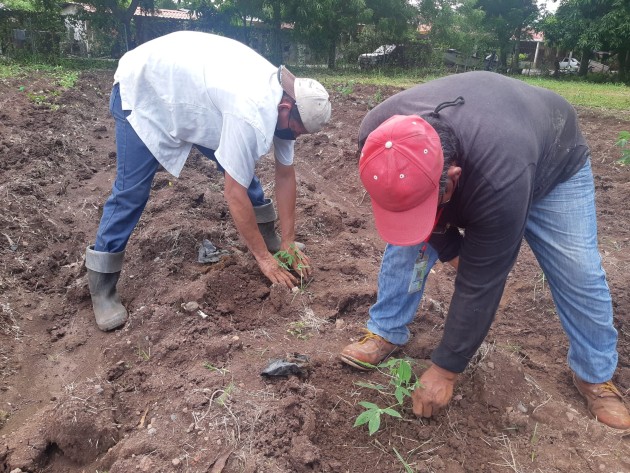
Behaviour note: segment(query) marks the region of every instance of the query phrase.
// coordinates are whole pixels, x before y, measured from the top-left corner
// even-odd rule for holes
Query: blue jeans
[[[578,377],[590,383],[600,383],[610,380],[617,366],[617,332],[613,325],[612,301],[597,246],[597,229],[592,171],[589,159],[584,167],[569,180],[556,186],[550,194],[532,204],[525,230],[525,238],[536,257],[547,279],[561,323],[569,339],[568,364]],[[387,245],[382,261],[378,282],[378,299],[369,312],[368,329],[395,344],[402,345],[408,341],[410,334],[407,326],[415,317],[424,289],[424,282],[438,256],[431,246],[426,244],[427,266],[420,290],[409,293],[409,285],[414,273],[414,266],[423,244],[406,247]]]
[[[110,112],[115,120],[117,160],[117,171],[111,194],[105,203],[94,247],[94,251],[116,253],[124,250],[131,235],[140,218],[148,200],[153,179],[159,167],[159,163],[136,133],[126,118],[131,112],[122,110],[119,88],[117,83],[113,88],[110,99]],[[247,191],[253,207],[268,203],[259,180],[255,175]],[[196,146],[199,151],[217,164],[218,169],[224,173],[223,169],[216,160],[213,150],[200,146]]]

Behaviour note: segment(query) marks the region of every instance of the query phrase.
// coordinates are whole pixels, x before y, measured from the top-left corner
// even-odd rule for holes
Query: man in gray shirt
[[[442,339],[432,354],[433,365],[420,377],[422,386],[413,393],[414,413],[428,418],[449,402],[458,373],[463,371],[487,335],[499,304],[508,274],[516,259],[524,236],[539,262],[550,286],[560,320],[569,340],[568,360],[578,391],[587,399],[589,409],[601,422],[616,428],[630,428],[630,416],[621,395],[611,380],[617,365],[617,332],[613,326],[611,298],[598,251],[593,179],[590,164],[590,151],[580,131],[573,107],[558,94],[489,72],[472,72],[440,78],[394,95],[369,112],[359,127],[360,177],[371,197],[377,230],[388,243],[381,264],[377,302],[370,308],[367,336],[343,349],[340,359],[358,369],[377,364],[410,339],[407,326],[416,313],[430,269],[437,259],[452,264],[458,271]]]

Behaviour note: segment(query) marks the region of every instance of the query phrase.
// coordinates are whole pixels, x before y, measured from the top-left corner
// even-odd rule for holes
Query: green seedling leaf
[[[368,429],[369,435],[372,435],[380,429],[381,419],[380,417],[381,411],[379,410],[375,412],[376,415],[372,417],[369,421],[368,425]]]
[[[355,427],[368,423],[373,416],[374,416],[375,412],[374,410],[368,410],[359,415],[355,421],[353,427]]]
[[[376,367],[379,373],[389,378],[389,383],[386,387],[380,384],[360,382],[354,382],[359,386],[376,390],[383,394],[390,395],[396,398],[397,403],[392,406],[385,408],[379,408],[376,404],[366,401],[359,402],[359,405],[363,407],[366,411],[359,415],[354,426],[368,424],[368,429],[370,436],[380,428],[381,415],[384,414],[400,419],[404,416],[395,408],[404,406],[406,398],[410,398],[412,390],[419,386],[419,382],[412,370],[411,362],[406,359],[398,359],[394,358],[380,364]],[[372,365],[366,364],[368,366],[373,367]]]
[[[375,404],[367,401],[362,401],[358,404],[367,409],[373,410],[377,410],[379,409],[378,405]]]
[[[405,396],[409,397],[411,396],[410,392],[406,388],[399,386],[395,389],[394,395],[399,404],[403,404]]]
[[[402,418],[401,414],[397,411],[391,408],[386,408],[381,411],[393,417]]]
[[[382,363],[378,365],[378,368],[383,369],[388,369],[396,365],[401,360],[396,358],[389,358],[389,359]]]
[[[410,365],[407,361],[401,360],[397,371],[397,375],[400,381],[404,384],[408,384],[411,379],[412,374],[412,370]]]

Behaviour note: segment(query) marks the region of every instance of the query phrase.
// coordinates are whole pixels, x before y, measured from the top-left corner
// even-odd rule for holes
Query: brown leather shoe
[[[624,404],[623,396],[611,381],[604,383],[593,384],[580,380],[574,373],[573,378],[574,384],[580,393],[587,401],[588,408],[591,414],[600,422],[613,428],[620,429],[630,429],[630,413]]]
[[[359,341],[346,346],[340,354],[340,359],[345,363],[358,369],[366,371],[372,369],[379,364],[400,347],[389,342],[380,336],[366,330],[366,333]]]

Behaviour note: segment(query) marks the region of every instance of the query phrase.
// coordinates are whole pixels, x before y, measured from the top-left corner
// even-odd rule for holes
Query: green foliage
[[[355,80],[350,80],[338,86],[338,88],[339,93],[340,93],[344,96],[348,96],[352,94],[354,91]]]
[[[59,44],[65,32],[63,21],[57,9],[53,10],[42,10],[33,5],[34,10],[0,10],[0,48],[6,57],[20,60],[32,57],[45,58],[51,56],[59,56]],[[14,35],[17,30],[21,35],[20,40],[15,39]]]
[[[625,0],[566,0],[561,3],[555,14],[544,17],[540,25],[548,44],[569,50],[573,50],[584,56],[580,58],[583,64],[587,66],[591,51],[609,51],[616,54],[619,59],[619,74],[622,81],[630,82],[630,62],[625,59],[630,51],[630,3]],[[578,73],[585,75],[587,71],[586,67]]]
[[[367,410],[358,416],[354,424],[354,427],[363,425],[367,423],[368,427],[369,435],[372,435],[379,430],[381,423],[381,415],[386,414],[393,417],[402,418],[401,414],[397,411],[391,408],[379,408],[376,404],[365,401],[362,401],[358,403]]]
[[[5,0],[2,2],[6,8],[10,10],[30,11],[32,12],[36,11],[36,6],[34,2],[30,0]]]
[[[227,407],[227,403],[235,387],[231,381],[225,389],[216,391],[213,395],[213,399],[215,394],[219,394],[215,401],[219,406],[223,407]]]
[[[485,14],[477,6],[477,0],[425,0],[419,5],[423,24],[431,24],[431,43],[434,48],[442,49],[453,48],[467,55],[472,54],[474,50],[484,51],[496,48],[497,44],[496,34],[484,25]],[[442,58],[440,53],[440,63]]]
[[[618,161],[621,165],[626,165],[630,164],[630,132],[626,131],[621,131],[618,136],[618,140],[615,144],[621,148],[622,157]]]
[[[300,275],[300,289],[304,289],[303,271],[301,271],[310,267],[305,263],[301,252],[296,247],[293,243],[290,246],[289,251],[284,250],[280,250],[273,255],[274,258],[282,268],[288,271],[294,271]]]
[[[300,340],[307,340],[309,337],[308,329],[304,321],[294,321],[289,324],[289,327],[286,332]]]
[[[375,368],[389,378],[389,382],[386,386],[379,384],[356,382],[357,386],[375,390],[387,397],[393,397],[396,402],[387,407],[381,408],[377,404],[365,401],[358,403],[366,410],[355,419],[354,428],[368,423],[368,431],[370,436],[379,430],[381,423],[381,415],[387,415],[397,418],[402,418],[401,413],[397,409],[402,409],[406,399],[411,397],[411,393],[420,385],[419,381],[413,372],[410,361],[406,359],[395,358],[391,358],[378,366],[364,365],[369,368]]]

